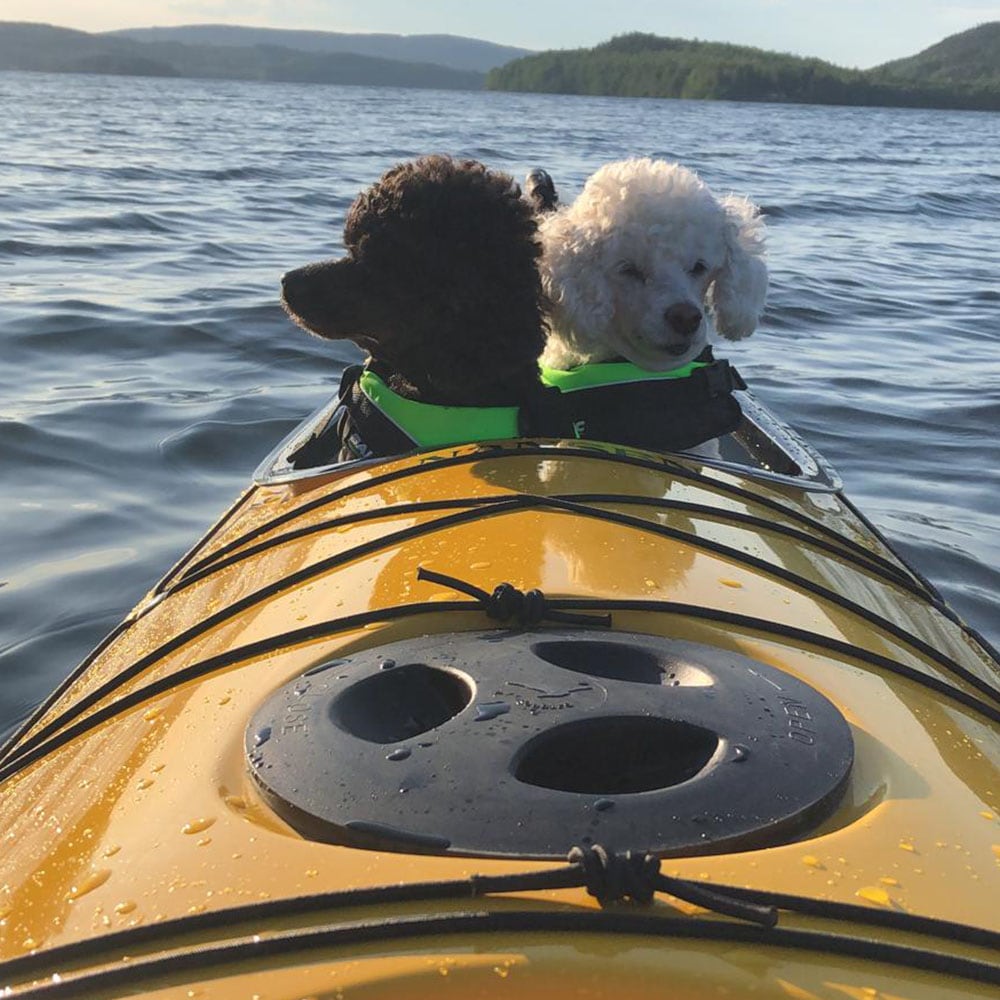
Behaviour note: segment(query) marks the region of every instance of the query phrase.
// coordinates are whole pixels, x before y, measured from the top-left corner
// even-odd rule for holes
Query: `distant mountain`
[[[867,71],[846,69],[824,61],[724,43],[711,43],[636,33],[621,36],[589,49],[547,51],[525,57],[490,71],[486,83],[488,89],[552,93],[826,104],[928,107],[1000,110],[1000,79],[996,79],[1000,55],[995,39],[995,24],[950,38],[912,59]],[[968,56],[968,72],[960,76],[956,67]],[[907,63],[906,69],[890,69]]]
[[[116,54],[120,49],[84,32],[42,24],[11,22],[0,22],[0,69],[25,69],[49,71],[66,71],[75,63]]]
[[[458,89],[483,89],[620,96],[1000,110],[1000,22],[992,22],[950,37],[912,57],[893,61],[867,71],[843,68],[827,62],[748,47],[635,33],[619,36],[593,48],[524,54],[527,50],[449,35],[385,35],[281,30],[214,25],[138,29],[94,34],[35,23],[0,22],[0,70],[28,70]]]
[[[0,22],[0,70],[32,70],[50,72],[79,72],[291,82],[301,82],[474,90],[483,89],[483,73],[426,63],[414,63],[342,52],[302,51],[280,46],[259,44],[251,46],[187,44],[171,40],[143,42],[122,35],[94,34],[32,23]]]
[[[78,31],[39,24],[6,22],[0,22],[0,69],[37,70],[51,72],[77,72],[116,75],[160,76],[178,76],[178,72],[172,65],[135,50],[133,46],[110,45],[99,37]]]
[[[874,68],[870,74],[886,79],[950,85],[959,84],[1000,86],[1000,21],[994,21],[949,37],[911,57],[893,61]]]
[[[347,53],[413,63],[429,63],[456,69],[485,72],[512,60],[530,54],[530,50],[452,35],[359,34],[319,31],[291,30],[208,24],[174,27],[154,27],[139,29],[125,29],[104,33],[112,37],[123,37],[144,42],[172,41],[200,45],[250,47],[258,45],[274,46],[314,53]]]

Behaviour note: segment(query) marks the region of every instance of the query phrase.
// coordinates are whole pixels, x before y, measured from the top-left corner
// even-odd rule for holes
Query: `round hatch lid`
[[[648,851],[664,856],[744,850],[786,842],[821,821],[837,805],[854,761],[850,727],[833,704],[811,686],[773,667],[716,647],[640,634],[550,630],[527,633],[499,631],[437,635],[393,643],[315,667],[274,693],[256,712],[246,732],[246,752],[252,773],[273,810],[307,838],[365,848],[423,853],[560,858],[577,844],[600,843],[610,849]]]

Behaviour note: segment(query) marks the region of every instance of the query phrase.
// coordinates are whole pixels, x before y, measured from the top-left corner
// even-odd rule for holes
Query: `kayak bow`
[[[286,460],[330,414],[325,408],[282,443],[235,505],[21,729],[0,758],[0,985],[22,996],[496,996],[516,985],[522,996],[619,995],[696,996],[989,998],[997,996],[1000,672],[993,652],[848,502],[827,465],[747,394],[745,428],[709,459],[579,442],[508,441],[474,444],[379,461],[295,471]]]

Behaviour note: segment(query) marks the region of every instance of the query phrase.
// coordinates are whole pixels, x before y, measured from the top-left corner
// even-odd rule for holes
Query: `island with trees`
[[[488,72],[486,86],[493,90],[615,96],[750,101],[1000,110],[1000,22],[993,22],[950,37],[915,56],[866,70],[846,69],[824,61],[729,44],[669,38],[640,33],[622,35],[589,49],[547,51],[516,59]]]

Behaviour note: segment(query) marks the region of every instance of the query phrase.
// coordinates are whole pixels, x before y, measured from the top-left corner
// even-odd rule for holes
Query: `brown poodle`
[[[310,264],[282,276],[282,303],[295,322],[321,337],[352,340],[371,355],[367,364],[397,396],[408,400],[451,407],[524,407],[526,413],[545,390],[539,383],[537,358],[545,346],[544,301],[536,262],[540,254],[534,210],[509,175],[489,170],[479,162],[434,154],[393,167],[374,185],[359,195],[350,209],[344,231],[346,257]],[[350,446],[351,429],[342,414],[332,452],[346,458],[391,453],[371,441],[360,449]]]

